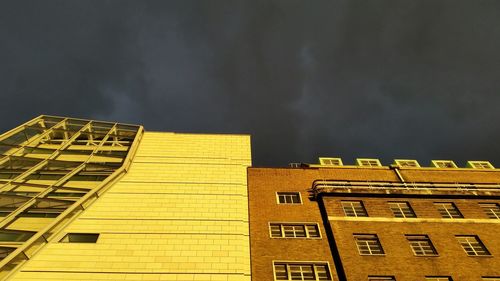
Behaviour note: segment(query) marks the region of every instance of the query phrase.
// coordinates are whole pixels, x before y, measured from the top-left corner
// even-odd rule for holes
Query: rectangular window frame
[[[275,239],[322,239],[322,236],[319,224],[314,222],[269,222],[268,224],[269,230],[269,234],[270,238]],[[292,237],[286,236],[285,229],[286,226],[304,226],[305,237]],[[274,226],[279,226],[280,230],[280,235],[282,236],[273,236],[273,231],[272,227]],[[311,235],[312,231],[307,227],[311,227],[311,226],[315,227],[317,231],[319,236],[318,237],[312,236]]]
[[[361,167],[382,167],[382,165],[379,159],[371,158],[357,158],[356,161],[357,165]]]
[[[368,281],[396,281],[395,277],[393,276],[383,275],[385,276],[373,275],[369,275],[368,277]]]
[[[417,160],[409,159],[395,159],[395,164],[400,168],[421,168],[421,167]]]
[[[471,168],[476,169],[486,170],[495,169],[495,167],[490,163],[492,162],[486,161],[468,161],[467,164],[467,166]]]
[[[341,158],[324,157],[320,157],[319,160],[320,164],[323,166],[343,166],[343,163]],[[335,163],[332,163],[333,162]]]
[[[405,236],[414,255],[414,256],[419,257],[435,257],[439,256],[439,255],[431,240],[428,235],[418,234],[406,234]],[[429,248],[431,252],[429,254]]]
[[[488,217],[490,219],[500,219],[500,204],[495,202],[481,202],[479,203],[478,203],[480,207],[483,211]],[[490,205],[492,206],[487,206]]]
[[[364,256],[385,256],[385,252],[379,238],[377,234],[355,233],[353,235],[356,246],[358,250],[359,255]],[[373,242],[375,242],[376,247],[377,247],[381,250],[375,250],[377,249],[373,247]],[[366,250],[360,248],[365,246],[368,251],[368,253],[364,252]],[[365,245],[359,245],[362,243],[358,243],[361,242]],[[372,243],[368,242],[372,240]]]
[[[447,219],[463,219],[464,217],[463,215],[455,204],[454,202],[433,202],[434,205],[440,214],[442,218]],[[451,210],[456,211],[458,215],[457,217],[454,217],[456,216],[449,211]],[[452,207],[453,208],[447,208],[446,205],[448,205]],[[441,205],[440,207],[437,205]],[[442,207],[442,209],[439,208]]]
[[[456,238],[459,243],[466,254],[471,257],[492,257],[491,253],[477,235],[455,235]],[[477,249],[478,245],[481,250],[481,252],[485,252],[483,253],[479,253]],[[475,245],[472,244],[475,242]]]
[[[93,244],[98,243],[98,242],[100,238],[100,233],[83,233],[69,232],[71,233],[66,233],[59,241],[59,243],[64,243],[73,244],[77,243],[78,244]],[[71,236],[75,235],[74,239],[81,235],[80,239],[85,237],[85,238],[90,240],[84,241],[71,241]],[[95,236],[95,240],[93,239]]]
[[[413,209],[408,201],[389,201],[388,203],[389,207],[393,214],[395,218],[417,218],[417,216]],[[401,205],[403,205],[408,208],[402,208]],[[409,211],[410,212],[405,212],[406,209]],[[399,212],[394,212],[397,210]],[[407,213],[412,214],[408,216],[409,215]],[[402,216],[398,216],[398,214],[400,215]]]
[[[446,169],[451,169],[458,168],[454,161],[450,160],[432,160],[431,162],[433,166],[433,167],[437,168]]]
[[[273,268],[274,281],[303,280],[327,281],[332,281],[333,279],[331,269],[329,262],[323,261],[293,261],[273,260],[272,264]],[[313,270],[314,278],[316,279],[292,279],[292,273],[289,266],[311,266]],[[278,279],[276,267],[278,265],[285,265],[285,272],[287,276],[287,279]],[[319,272],[319,267],[326,267],[326,270]],[[326,276],[321,273],[325,272]],[[325,276],[325,278],[322,277]]]
[[[341,200],[340,203],[341,206],[345,216],[348,217],[369,217],[369,215],[364,205],[363,201],[359,200]],[[353,203],[359,203],[359,206],[362,210],[357,209],[357,206],[354,206]],[[350,215],[348,211],[346,211],[346,207],[351,209],[349,209],[350,212],[351,210],[354,215]],[[351,204],[348,207],[347,204]],[[360,214],[357,214],[359,210]]]
[[[452,277],[450,276],[425,276],[425,281],[453,281]]]
[[[276,201],[278,205],[299,205],[303,204],[303,201],[301,196],[301,192],[296,192],[290,191],[292,192],[286,191],[282,191],[284,192],[279,191],[281,192],[276,192]],[[298,195],[299,202],[297,203],[294,202],[290,203],[285,202],[283,203],[280,202],[280,196],[292,196],[294,195]],[[293,202],[293,199],[292,200]]]

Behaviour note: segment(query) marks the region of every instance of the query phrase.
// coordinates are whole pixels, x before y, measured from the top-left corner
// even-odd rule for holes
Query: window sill
[[[311,240],[320,240],[323,238],[321,237],[269,237],[272,239],[294,239]]]
[[[495,256],[491,255],[467,255],[468,257],[477,258],[492,258]]]

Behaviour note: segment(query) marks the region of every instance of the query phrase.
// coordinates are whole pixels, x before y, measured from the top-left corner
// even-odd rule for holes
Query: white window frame
[[[425,279],[425,281],[452,281],[454,280],[450,277],[452,276],[426,276]]]
[[[368,276],[368,281],[396,281],[395,277],[393,276]]]
[[[491,254],[484,244],[477,235],[456,235],[456,238],[461,246],[468,256],[491,256]],[[472,251],[467,251],[466,247],[470,249]],[[481,249],[481,251],[478,251],[477,247]],[[473,254],[470,253],[472,252]]]
[[[376,234],[362,234],[356,233],[354,234],[353,234],[356,246],[358,250],[358,253],[363,256],[381,256],[385,255],[382,244],[381,244],[380,240]],[[377,249],[372,247],[373,245],[369,243],[371,241],[376,241],[376,244],[380,249],[380,253],[376,253],[379,252],[379,251],[374,251]],[[369,253],[363,253],[360,247],[361,242],[365,246],[366,246]]]
[[[433,256],[438,256],[438,253],[428,235],[404,235],[407,239],[411,249],[415,256],[420,256],[424,257]],[[428,248],[432,251],[431,253],[427,252]]]
[[[489,202],[485,202],[483,203],[479,203],[480,206],[486,214],[490,219],[500,219],[500,205],[497,203],[493,202],[487,203]],[[485,205],[491,205],[495,207],[489,207]]]
[[[322,157],[321,157],[319,159],[320,164],[324,166],[343,166],[343,162],[341,158]],[[333,161],[337,163],[334,164],[330,163]]]
[[[412,207],[410,203],[406,201],[389,201],[388,204],[390,209],[393,213],[394,217],[399,218],[417,218],[417,216]],[[407,214],[403,211],[407,208],[410,211],[412,215],[413,216],[407,216]],[[398,217],[395,211],[398,211],[398,214],[403,215],[400,217]],[[401,205],[404,205],[406,208],[402,208]],[[393,209],[393,205],[397,205],[394,207]]]
[[[301,280],[299,279],[292,279],[291,275],[290,266],[296,265],[301,266],[310,266],[313,268],[313,272],[315,279],[301,279],[304,280],[310,280],[321,281],[323,280],[328,281],[332,281],[333,279],[330,266],[328,262],[320,261],[281,261],[277,260],[272,262],[273,266],[273,270],[274,280],[278,281],[283,280]],[[286,267],[286,270],[288,279],[277,279],[276,270],[276,265],[283,265],[283,263]],[[319,279],[320,277],[316,268],[316,266],[326,266],[326,272],[329,277],[329,279]]]
[[[495,169],[495,167],[488,161],[468,161],[467,164],[467,166],[472,168],[475,169]]]
[[[462,219],[464,218],[463,215],[458,208],[453,202],[434,202],[434,205],[443,218],[448,219]],[[459,217],[454,217],[450,211],[451,210],[455,210],[459,215]],[[447,217],[443,216],[443,213],[440,211],[441,209],[445,211],[447,215]],[[453,208],[448,208],[445,206],[450,206]]]
[[[357,157],[356,162],[358,166],[367,167],[382,167],[382,165],[379,159],[369,158],[358,158]]]
[[[417,160],[409,159],[395,159],[395,163],[398,167],[403,168],[419,168],[421,167]],[[407,163],[411,163],[411,165],[407,165]]]
[[[368,213],[365,207],[364,206],[363,201],[359,200],[341,200],[340,203],[343,211],[346,217],[369,217]],[[355,207],[354,207],[353,203],[359,203],[361,208],[363,209],[364,214],[358,214]],[[344,207],[348,207],[354,214],[354,216],[349,215],[346,211],[346,208]],[[351,205],[349,206],[344,206],[344,203],[349,204]]]
[[[447,169],[458,168],[456,164],[451,160],[431,160],[433,167],[438,168]],[[449,164],[452,167],[448,167]]]
[[[322,236],[319,224],[318,223],[304,222],[269,222],[268,227],[269,225],[269,232],[270,238],[276,238],[278,239],[287,238],[296,239],[294,238],[301,239],[322,239]],[[284,228],[287,226],[303,226],[304,228],[305,233],[306,237],[291,237],[285,236],[285,232]],[[312,226],[316,227],[316,229],[319,235],[318,237],[311,237],[310,232],[308,228],[308,226]],[[277,224],[280,228],[281,236],[273,236],[272,231],[272,226],[276,226]]]
[[[277,204],[282,205],[299,205],[303,203],[302,199],[301,194],[300,192],[288,191],[279,191],[281,192],[276,192],[276,196]],[[280,203],[279,196],[282,195],[298,195],[299,201],[301,202],[297,203]]]

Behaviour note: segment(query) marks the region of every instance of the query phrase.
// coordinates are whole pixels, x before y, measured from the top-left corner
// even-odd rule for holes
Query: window
[[[360,255],[382,255],[385,253],[384,252],[380,243],[377,235],[373,234],[354,234],[354,236],[358,250]]]
[[[332,280],[330,273],[329,268],[327,263],[306,263],[284,262],[274,262],[274,268],[276,279],[277,280]]]
[[[319,157],[320,163],[321,165],[334,166],[342,166],[343,164],[341,158],[327,158],[321,157],[320,159]]]
[[[99,237],[99,234],[93,233],[67,233],[60,242],[65,243],[96,243]]]
[[[35,217],[50,218],[54,218],[56,217],[66,209],[50,208],[28,208],[28,209],[17,215],[17,217]],[[2,208],[0,211],[0,217],[4,217],[15,211],[15,208]]]
[[[355,217],[369,217],[363,204],[362,201],[341,201],[341,204],[343,209],[346,216]]]
[[[482,208],[489,218],[494,219],[500,219],[500,207],[498,203],[479,203],[480,207]]]
[[[394,281],[396,280],[394,276],[368,276],[368,281]]]
[[[359,158],[355,161],[357,161],[358,166],[371,167],[380,167],[382,166],[380,160],[376,159],[369,159],[363,158]]]
[[[5,258],[6,257],[17,248],[13,247],[0,247],[0,260]]]
[[[490,254],[489,252],[484,245],[480,240],[478,236],[472,235],[468,236],[462,235],[457,235],[456,237],[458,241],[461,245],[466,253],[470,256],[489,256]]]
[[[412,168],[418,168],[420,167],[419,163],[415,160],[401,159],[396,159],[395,162],[396,165],[402,168],[407,167]]]
[[[450,202],[436,202],[434,204],[443,218],[463,218],[462,214],[460,212],[457,208],[454,203]]]
[[[494,167],[490,162],[486,161],[468,161],[467,164],[468,167],[476,169],[494,169]]]
[[[434,247],[430,239],[427,235],[406,235],[406,237],[414,254],[417,256],[436,256],[437,252]]]
[[[301,200],[300,193],[298,192],[278,192],[277,195],[278,200],[278,204],[301,204]]]
[[[432,163],[434,167],[439,168],[457,168],[456,164],[452,161],[450,160],[432,160]]]
[[[317,224],[304,224],[282,223],[270,223],[270,229],[271,237],[276,238],[320,238],[319,228]]]
[[[413,210],[408,202],[388,202],[389,206],[395,217],[400,218],[415,218],[416,216]]]
[[[451,277],[447,276],[426,276],[425,280],[428,281],[453,281]]]
[[[34,217],[51,218],[55,218],[65,210],[66,209],[43,209],[39,210],[35,209],[28,209],[28,210],[20,214],[19,217]]]
[[[0,230],[0,242],[25,242],[35,234],[35,232],[22,231],[6,230]]]

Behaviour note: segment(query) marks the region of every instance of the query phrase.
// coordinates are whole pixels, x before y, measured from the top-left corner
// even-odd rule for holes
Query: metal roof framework
[[[143,126],[43,115],[31,120],[20,126],[0,135],[0,215],[0,233],[20,237],[21,241],[0,241],[0,279],[5,278],[23,263],[30,259],[52,236],[93,201],[127,171],[129,167],[143,133]],[[29,213],[43,214],[45,211],[56,217],[41,230],[29,232],[15,227],[14,222]]]

